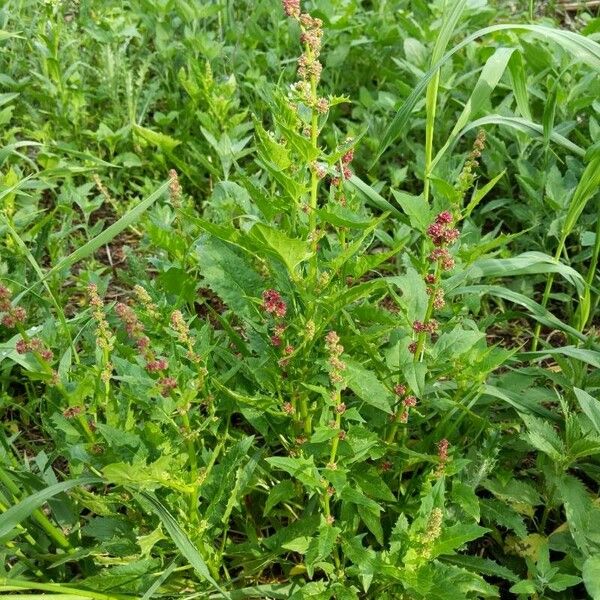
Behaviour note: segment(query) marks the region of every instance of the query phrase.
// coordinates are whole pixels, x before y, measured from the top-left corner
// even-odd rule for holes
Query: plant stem
[[[190,476],[192,488],[193,488],[189,495],[189,514],[191,522],[196,522],[198,517],[197,505],[198,497],[198,467],[196,454],[196,450],[193,438],[193,434],[188,414],[184,411],[182,414],[182,419],[185,436],[186,451],[188,455],[188,459],[190,468]]]
[[[302,417],[303,421],[303,427],[305,435],[309,438],[312,434],[312,417],[309,410],[308,405],[307,397],[303,396],[300,399],[300,413]]]
[[[433,151],[433,143],[435,120],[437,99],[440,77],[440,72],[438,69],[427,89],[426,98],[426,124],[425,147],[424,189],[423,194],[425,202],[429,204],[430,186],[430,180]]]
[[[596,221],[595,241],[589,266],[585,281],[585,288],[584,295],[579,304],[577,312],[577,329],[582,333],[589,319],[592,303],[592,287],[596,274],[600,253],[600,217]]]
[[[417,348],[414,355],[414,362],[419,362],[423,360],[424,348],[427,336],[427,332],[420,332],[418,335]],[[428,323],[433,313],[434,307],[436,288],[433,288],[431,293],[428,299],[428,303],[423,323]],[[435,269],[435,275],[436,281],[439,281],[441,268],[438,262]]]
[[[542,308],[546,309],[551,292],[555,274],[554,273],[550,273],[546,282],[541,304]],[[539,322],[535,326],[533,341],[532,339],[531,350],[532,352],[536,351],[538,344],[541,331],[541,323]],[[554,256],[554,260],[558,263],[563,252],[566,241],[566,236],[562,235],[560,241]]]

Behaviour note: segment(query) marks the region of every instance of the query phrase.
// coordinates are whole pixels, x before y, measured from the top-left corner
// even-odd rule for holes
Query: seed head
[[[289,17],[296,19],[300,18],[300,0],[283,0],[282,4],[285,14]]]

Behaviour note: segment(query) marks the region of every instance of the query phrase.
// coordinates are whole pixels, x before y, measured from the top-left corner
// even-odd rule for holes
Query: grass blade
[[[423,194],[425,202],[429,203],[429,194],[430,178],[433,166],[432,161],[434,128],[440,77],[440,70],[438,69],[431,80],[428,84],[426,94],[426,125],[424,190]],[[455,31],[456,26],[463,12],[467,0],[457,0],[449,12],[443,22],[439,32],[432,52],[431,61],[432,65],[439,62],[448,45],[450,38]]]
[[[49,499],[74,487],[94,483],[101,481],[98,477],[83,477],[73,480],[69,480],[55,484],[32,494],[0,515],[0,539],[6,535],[18,524],[29,516]]]
[[[198,574],[207,581],[217,590],[220,592],[223,598],[230,598],[229,594],[224,591],[214,579],[211,575],[207,566],[199,551],[179,525],[173,516],[161,502],[152,494],[145,492],[140,492],[140,496],[144,498],[152,507],[154,511],[161,520],[176,546],[189,562]]]
[[[64,269],[72,266],[79,261],[88,256],[107,243],[128,227],[137,221],[140,217],[169,187],[171,180],[165,182],[149,196],[130,210],[114,223],[108,227],[95,237],[63,259],[46,273],[46,278]]]
[[[522,55],[520,51],[516,51],[512,55],[508,65],[512,83],[513,92],[518,110],[522,117],[530,121],[533,120],[529,105],[529,98],[526,78]]]
[[[574,57],[583,61],[595,69],[600,69],[600,44],[574,32],[529,24],[498,24],[481,29],[468,36],[461,42],[455,46],[430,68],[417,84],[412,92],[398,111],[384,134],[372,164],[376,163],[387,148],[405,129],[411,114],[419,98],[439,69],[451,59],[453,55],[475,40],[498,31],[509,30],[530,32],[557,43],[570,52]]]
[[[469,99],[466,104],[453,129],[443,147],[439,150],[431,164],[431,170],[432,170],[465,127],[472,115],[476,114],[488,99],[500,80],[506,69],[511,57],[514,52],[514,48],[499,48],[495,52],[487,61],[483,68]]]
[[[527,134],[534,139],[545,140],[545,136],[544,127],[540,125],[519,117],[507,117],[499,115],[489,115],[473,122],[466,126],[460,133],[457,139],[470,130],[479,128],[490,124],[507,126]],[[549,134],[549,139],[559,145],[581,157],[585,156],[585,150],[553,130]]]

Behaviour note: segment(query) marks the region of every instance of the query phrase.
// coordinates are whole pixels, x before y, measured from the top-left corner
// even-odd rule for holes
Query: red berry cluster
[[[442,211],[436,218],[434,222],[427,228],[427,233],[435,247],[429,257],[431,262],[438,262],[444,270],[449,270],[453,268],[454,262],[446,247],[456,241],[460,235],[458,229],[452,227],[453,217],[449,211]]]

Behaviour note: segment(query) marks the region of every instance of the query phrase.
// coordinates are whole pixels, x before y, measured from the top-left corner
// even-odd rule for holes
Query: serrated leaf
[[[479,521],[480,513],[479,500],[472,486],[471,486],[459,481],[453,481],[451,496],[453,501],[457,503],[468,515]]]
[[[259,297],[264,288],[262,279],[245,258],[234,252],[229,245],[219,240],[204,236],[198,243],[197,248],[200,272],[204,278],[206,285],[212,289],[223,301],[239,315],[251,318],[258,318],[259,314],[257,309],[248,298]]]
[[[249,235],[257,242],[261,245],[264,251],[275,256],[280,259],[287,268],[289,273],[293,275],[297,266],[310,257],[312,253],[309,244],[304,240],[291,238],[279,230],[257,222],[251,229]]]
[[[133,128],[136,134],[137,134],[145,140],[163,150],[170,152],[182,142],[163,133],[154,131],[145,127],[135,124],[134,123]]]
[[[531,443],[534,447],[547,455],[554,460],[561,463],[566,456],[566,449],[563,442],[551,425],[547,422],[532,416],[523,414],[521,416],[527,427],[527,431],[522,437]]]

